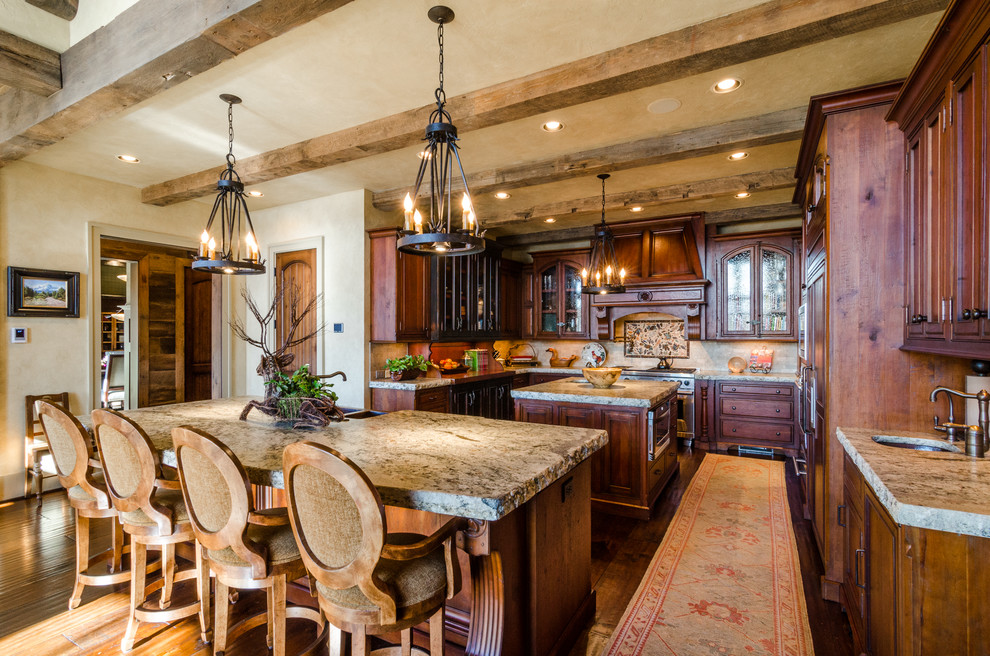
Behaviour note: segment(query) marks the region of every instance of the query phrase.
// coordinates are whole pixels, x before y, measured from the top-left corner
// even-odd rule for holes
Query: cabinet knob
[[[781,390],[779,389],[777,389],[775,393],[779,395],[780,393],[781,395]]]
[[[732,411],[733,410],[736,410],[736,406],[731,406]]]
[[[775,411],[776,413],[780,413],[781,410],[778,407]]]
[[[732,431],[734,433],[738,430],[735,428],[733,428]]]
[[[972,311],[972,315],[973,319],[987,318],[988,316],[987,310],[982,310],[974,308]]]
[[[776,436],[778,437],[782,434],[779,432],[780,431],[776,432]]]
[[[738,388],[734,387],[732,389],[733,392],[737,391],[737,389]]]
[[[969,309],[963,309],[961,313],[961,319],[964,320],[969,320],[971,319],[972,315]]]

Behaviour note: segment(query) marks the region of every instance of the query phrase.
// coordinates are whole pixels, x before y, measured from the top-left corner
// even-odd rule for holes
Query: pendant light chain
[[[233,154],[233,143],[234,139],[233,120],[233,115],[232,110],[234,102],[228,102],[228,153],[226,157],[229,169],[232,169],[236,162],[236,158]]]
[[[439,74],[438,79],[439,85],[435,92],[435,96],[439,109],[442,113],[446,102],[446,98],[444,88],[444,53],[443,48],[444,44],[443,40],[444,32],[443,28],[444,22],[440,21],[438,27],[439,64]]]

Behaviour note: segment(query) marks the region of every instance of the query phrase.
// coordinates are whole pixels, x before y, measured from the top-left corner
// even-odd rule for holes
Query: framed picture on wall
[[[14,267],[8,267],[8,301],[7,316],[28,317],[79,317],[79,272],[71,272]]]

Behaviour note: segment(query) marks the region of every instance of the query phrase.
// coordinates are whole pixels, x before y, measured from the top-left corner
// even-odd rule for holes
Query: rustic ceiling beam
[[[0,96],[0,164],[18,159],[140,102],[148,99],[253,47],[347,4],[353,0],[140,0],[106,25],[68,49],[61,56],[63,89],[49,98],[42,98],[16,88]]]
[[[78,8],[78,0],[26,0],[28,4],[32,5],[67,21],[72,21],[76,15]]]
[[[512,167],[506,167],[473,173],[467,176],[472,195],[479,197],[497,191],[557,182],[573,178],[673,162],[727,152],[801,139],[807,111],[805,107],[799,107],[661,136],[603,147]],[[378,209],[388,211],[400,209],[409,186],[380,192],[373,194],[373,204]],[[456,179],[452,187],[453,192],[460,192],[464,186]]]
[[[772,0],[760,5],[653,38],[449,99],[447,106],[461,134],[496,125],[680,79],[945,9],[946,0]],[[238,172],[246,184],[256,184],[415,145],[422,141],[425,119],[434,106],[428,105],[239,160]],[[212,168],[143,188],[142,203],[168,205],[214,193],[217,173]]]
[[[797,205],[790,203],[780,203],[776,204],[746,207],[714,211],[705,213],[705,224],[719,224],[770,220],[801,217],[803,212]]]
[[[0,31],[0,83],[44,97],[50,96],[61,88],[61,66],[59,53],[4,31]]]
[[[633,206],[652,207],[686,201],[731,196],[742,191],[756,192],[796,187],[793,167],[748,173],[701,181],[670,185],[662,187],[609,194],[605,198],[605,211],[622,210]],[[510,210],[495,214],[482,215],[481,219],[487,229],[524,222],[549,216],[560,217],[600,212],[602,207],[601,195],[571,200],[547,203],[520,210]]]

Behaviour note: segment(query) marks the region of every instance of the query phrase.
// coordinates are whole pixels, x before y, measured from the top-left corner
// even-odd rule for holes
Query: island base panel
[[[544,656],[566,655],[595,614],[595,596],[591,586],[591,538],[590,461],[585,461],[525,504],[500,520],[489,522],[474,522],[459,544],[462,579],[462,591],[448,603],[447,640],[464,647],[466,654],[481,656],[495,655]],[[386,507],[389,531],[428,533],[448,520],[446,516],[406,509]]]

